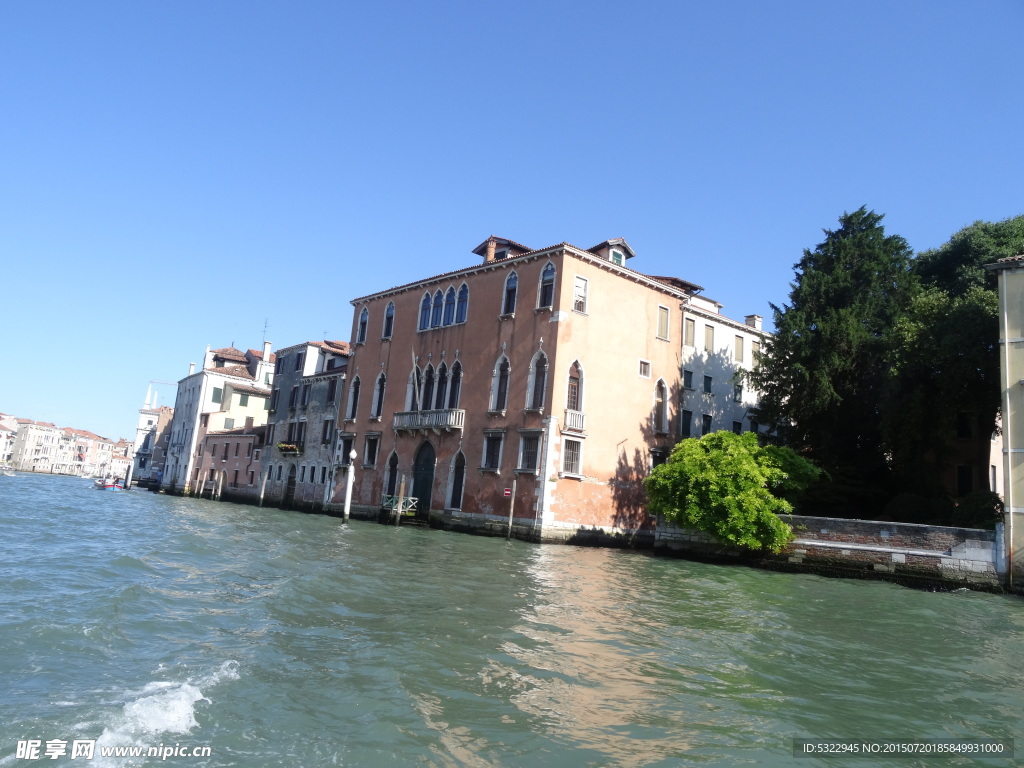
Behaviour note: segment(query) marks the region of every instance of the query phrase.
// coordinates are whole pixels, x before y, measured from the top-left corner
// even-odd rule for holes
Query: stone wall
[[[1005,581],[1001,524],[995,531],[900,523],[788,515],[785,519],[793,528],[796,539],[779,555],[748,555],[743,558],[765,568],[864,578],[880,578],[918,586],[945,585],[996,587]],[[714,559],[741,558],[740,553],[726,547],[709,535],[667,524],[661,521],[656,530],[655,548],[667,552]]]

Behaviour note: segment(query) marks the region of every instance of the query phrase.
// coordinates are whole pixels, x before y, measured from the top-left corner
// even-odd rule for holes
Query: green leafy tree
[[[838,230],[825,230],[825,239],[795,265],[796,274],[787,305],[772,307],[776,332],[764,343],[758,366],[746,375],[762,395],[757,419],[774,427],[787,443],[849,485],[874,490],[887,485],[889,471],[880,413],[890,367],[893,325],[919,289],[911,268],[911,249],[901,236],[885,234],[880,215],[863,207],[840,217]],[[847,510],[830,509],[832,514],[863,514],[858,504]],[[857,498],[857,493],[843,493],[851,501]]]
[[[889,390],[884,400],[882,427],[898,482],[904,490],[931,498],[954,493],[949,482],[952,464],[968,463],[987,468],[1000,400],[998,345],[998,299],[996,293],[975,282],[957,295],[932,286],[918,294],[895,325]],[[966,453],[957,445],[964,436],[973,438]]]
[[[737,434],[721,430],[698,438],[686,439],[677,444],[667,462],[655,468],[645,482],[650,510],[681,526],[692,527],[712,535],[721,542],[756,550],[767,549],[776,553],[792,539],[792,530],[777,516],[793,512],[792,500],[818,476],[818,470],[791,450],[777,446],[761,447],[754,433]]]

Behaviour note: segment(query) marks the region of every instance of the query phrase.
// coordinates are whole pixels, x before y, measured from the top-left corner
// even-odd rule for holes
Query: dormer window
[[[624,264],[624,257],[622,251],[612,249],[610,253],[610,260],[615,264],[621,266]]]
[[[496,250],[494,256],[494,260],[497,261],[502,260],[508,257],[508,249],[502,249],[500,250]]]

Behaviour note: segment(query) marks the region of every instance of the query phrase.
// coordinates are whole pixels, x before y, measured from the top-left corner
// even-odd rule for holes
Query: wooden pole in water
[[[405,478],[403,474],[400,478],[399,498],[397,506],[394,512],[394,525],[398,525],[400,521],[402,507],[403,507],[405,495]]]
[[[509,541],[511,537],[513,518],[514,505],[517,483],[516,478],[513,478],[511,491],[509,516],[507,536],[507,541]]]

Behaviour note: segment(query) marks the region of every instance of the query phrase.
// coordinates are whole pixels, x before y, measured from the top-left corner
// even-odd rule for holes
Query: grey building
[[[310,341],[280,349],[276,356],[274,382],[271,397],[267,439],[263,462],[262,503],[266,505],[314,510],[325,510],[334,484],[343,472],[343,465],[336,461],[334,446],[341,414],[349,354],[348,341]]]

